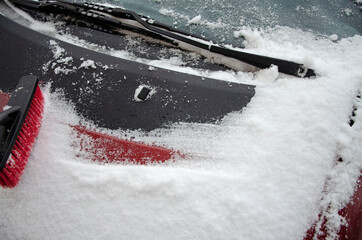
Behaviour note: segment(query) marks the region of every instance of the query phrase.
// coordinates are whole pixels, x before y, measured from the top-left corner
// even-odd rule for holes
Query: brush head
[[[39,131],[42,117],[44,99],[41,91],[38,85],[38,80],[36,76],[29,75],[21,78],[8,103],[8,109],[0,114],[0,185],[4,187],[15,187],[18,183],[26,165],[33,145],[36,137]]]

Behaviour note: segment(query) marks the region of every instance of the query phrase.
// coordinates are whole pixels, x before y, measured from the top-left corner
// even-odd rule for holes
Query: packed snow
[[[248,51],[302,62],[316,70],[317,78],[301,79],[279,73],[276,66],[255,72],[217,71],[206,71],[180,66],[180,59],[138,60],[156,67],[166,67],[170,69],[226,81],[247,83],[257,85],[256,94],[243,113],[235,112],[229,114],[218,124],[201,124],[177,123],[166,129],[157,129],[148,133],[137,131],[99,129],[91,123],[77,115],[71,103],[64,101],[63,93],[50,94],[49,85],[42,86],[45,97],[45,111],[41,130],[20,183],[15,189],[0,189],[0,202],[2,217],[0,221],[0,234],[5,239],[303,239],[306,232],[318,219],[320,211],[328,209],[330,231],[333,237],[344,221],[337,213],[348,201],[356,186],[356,181],[362,169],[362,104],[356,97],[362,90],[362,36],[356,36],[348,38],[318,37],[309,32],[283,27],[263,29],[242,28],[234,32],[235,37],[246,36]],[[188,157],[176,159],[170,162],[145,166],[125,164],[115,165],[101,165],[76,156],[79,150],[75,146],[76,139],[70,125],[80,123],[113,136],[168,147],[183,153]],[[54,41],[49,44],[54,54],[53,68],[46,62],[43,69],[57,71],[57,67],[74,71],[92,71],[96,79],[107,67],[90,59],[84,60],[81,66],[73,66],[67,55]],[[71,36],[57,36],[61,39],[85,47],[90,46]],[[357,109],[354,127],[347,125],[354,105]],[[131,55],[126,52],[108,53],[125,59]],[[343,157],[343,162],[337,162],[337,156]]]

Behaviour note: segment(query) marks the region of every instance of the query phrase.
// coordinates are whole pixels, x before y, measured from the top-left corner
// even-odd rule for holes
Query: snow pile
[[[330,37],[331,40],[333,41],[337,41],[338,39],[338,35],[334,34],[333,33]]]
[[[188,21],[187,20],[187,24],[190,24],[188,25],[193,24],[199,24],[201,20],[201,15],[199,15],[193,18]]]
[[[86,60],[84,61],[83,61],[79,67],[77,68],[79,69],[83,69],[81,68],[87,69],[91,69],[89,68],[96,69],[96,66],[94,61],[92,60]]]
[[[78,67],[74,64],[73,57],[67,55],[69,54],[63,48],[59,46],[57,41],[53,40],[48,41],[53,54],[53,60],[48,61],[47,63],[43,64],[42,68],[43,70],[43,74],[46,74],[47,71],[49,71],[49,65],[56,75],[61,74],[69,75],[68,74],[76,72],[78,69],[93,70],[97,69],[97,66],[103,69],[99,71],[93,71],[92,76],[95,81],[96,82],[92,84],[98,84],[103,81],[103,76],[102,78],[103,73],[102,70],[108,71],[107,70],[114,67],[110,66],[88,59],[87,61],[83,58],[79,59],[83,62],[81,62]],[[88,88],[84,93],[92,94],[92,90],[91,92]],[[90,82],[88,79],[88,85]]]
[[[234,31],[234,37],[237,38],[244,37],[245,39],[244,45],[248,48],[254,48],[258,47],[258,42],[259,42],[261,38],[261,34],[260,31],[246,27],[244,27],[240,30],[236,31]]]
[[[73,63],[73,58],[69,56],[65,56],[66,54],[65,50],[58,45],[56,41],[52,40],[50,40],[50,47],[52,51],[54,59],[53,61],[50,61],[44,64],[42,68],[44,73],[48,71],[49,70],[49,66],[51,66],[51,69],[54,69],[54,73],[57,74],[63,74],[67,75],[70,73],[75,72],[76,68],[77,67],[72,67]]]
[[[356,190],[356,179],[358,179],[361,173],[362,163],[361,157],[362,153],[361,145],[362,143],[362,104],[361,97],[362,87],[358,92],[358,97],[355,103],[355,116],[352,117],[354,124],[351,126],[346,123],[343,127],[341,136],[337,144],[338,154],[339,159],[327,175],[327,179],[323,197],[320,205],[322,214],[316,224],[318,229],[323,223],[330,239],[338,239],[338,232],[341,225],[347,225],[347,219],[346,219],[337,213],[352,200],[350,198]]]

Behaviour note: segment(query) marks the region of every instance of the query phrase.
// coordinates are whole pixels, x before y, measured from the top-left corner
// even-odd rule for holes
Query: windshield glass
[[[243,40],[239,31],[246,27],[254,29],[268,29],[278,27],[287,27],[295,29],[300,29],[304,31],[311,31],[317,35],[326,36],[337,35],[338,38],[343,38],[361,34],[362,28],[361,0],[347,0],[343,1],[333,0],[326,0],[322,1],[314,0],[297,0],[293,1],[285,0],[267,0],[263,1],[249,0],[237,1],[239,0],[214,0],[196,1],[190,0],[186,1],[164,0],[143,0],[139,1],[127,0],[109,0],[98,2],[121,6],[127,9],[152,17],[159,21],[206,37],[215,41],[240,46]]]

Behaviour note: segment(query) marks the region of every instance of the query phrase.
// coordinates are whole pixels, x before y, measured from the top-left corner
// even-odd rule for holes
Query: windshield
[[[99,3],[106,3],[123,7],[154,18],[157,20],[191,32],[219,42],[223,42],[237,46],[241,45],[243,40],[240,36],[239,31],[246,27],[254,29],[266,29],[278,27],[287,27],[295,29],[300,29],[304,31],[310,31],[317,35],[327,36],[336,35],[340,38],[343,38],[361,34],[362,28],[362,16],[361,11],[362,1],[358,0],[347,0],[343,1],[333,0],[326,0],[322,1],[314,0],[297,0],[293,1],[287,0],[267,0],[263,1],[249,0],[237,1],[239,0],[207,0],[203,1],[147,0],[136,1],[130,0],[110,0],[106,1],[99,1]]]

